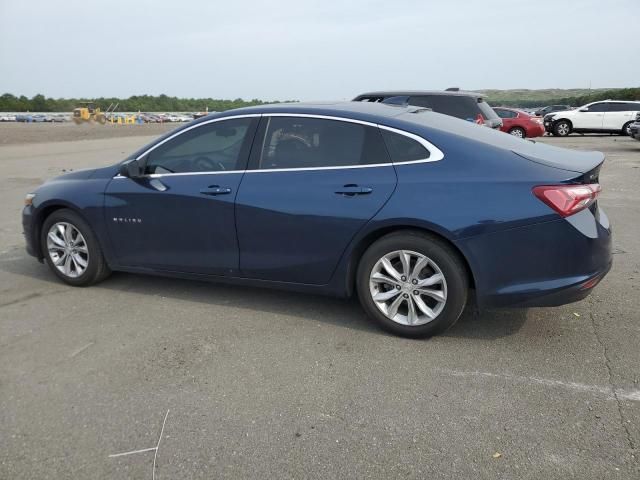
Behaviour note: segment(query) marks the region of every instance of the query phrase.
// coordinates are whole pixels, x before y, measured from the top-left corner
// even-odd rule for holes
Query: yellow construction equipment
[[[73,120],[76,124],[80,124],[86,122],[96,121],[102,124],[106,124],[106,118],[105,113],[102,112],[98,106],[97,108],[93,102],[82,102],[79,107],[75,108],[73,111]]]

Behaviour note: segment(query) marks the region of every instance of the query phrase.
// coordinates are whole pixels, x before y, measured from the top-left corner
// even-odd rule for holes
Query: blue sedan
[[[611,229],[606,215],[598,205],[599,172],[605,156],[598,152],[577,152],[528,141],[416,107],[351,102],[331,104],[283,104],[234,110],[203,117],[163,136],[116,165],[71,173],[53,179],[26,196],[23,223],[28,252],[47,264],[61,280],[78,287],[100,282],[113,270],[184,277],[343,296],[357,295],[370,318],[391,332],[410,337],[425,337],[441,332],[455,323],[472,295],[480,306],[553,306],[584,299],[611,267]]]

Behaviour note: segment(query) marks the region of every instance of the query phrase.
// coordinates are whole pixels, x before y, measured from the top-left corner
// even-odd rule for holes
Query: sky
[[[279,100],[344,100],[366,91],[385,89],[442,89],[453,86],[469,89],[500,88],[591,88],[640,86],[640,0],[339,0],[207,1],[203,0],[0,0],[0,93],[32,96],[38,93],[54,97],[126,97],[137,94],[165,94],[174,96]]]

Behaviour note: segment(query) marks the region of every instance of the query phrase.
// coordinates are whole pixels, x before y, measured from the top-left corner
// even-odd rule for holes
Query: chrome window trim
[[[169,141],[191,130],[201,127],[201,126],[221,121],[242,118],[249,118],[260,117],[262,114],[245,114],[241,115],[238,115],[218,118],[207,120],[185,128],[166,138],[160,142],[154,145],[134,159],[139,160],[146,155],[147,155],[157,148]]]
[[[403,135],[416,141],[429,151],[430,155],[428,158],[402,162],[391,162],[374,164],[318,167],[303,167],[297,168],[240,170],[194,172],[186,172],[142,175],[146,178],[160,178],[168,176],[209,175],[240,173],[265,173],[324,170],[355,169],[383,167],[436,162],[444,159],[444,153],[437,147],[419,135],[399,129],[376,123],[350,118],[318,114],[287,113],[246,114],[216,118],[193,125],[177,132],[151,147],[134,159],[139,160],[165,143],[188,131],[210,123],[241,118],[264,117],[292,117],[326,119],[375,127]],[[114,179],[129,178],[117,174]]]

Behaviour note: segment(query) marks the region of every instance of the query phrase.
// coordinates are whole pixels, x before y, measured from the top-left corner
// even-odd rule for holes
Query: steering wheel
[[[211,171],[226,170],[224,164],[218,161],[213,161],[209,158],[205,156],[200,156],[194,159],[194,166],[198,167],[199,171]]]

